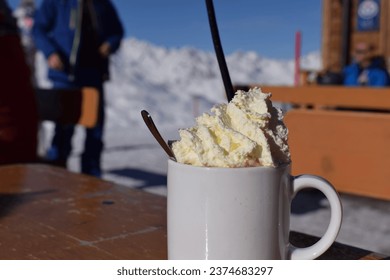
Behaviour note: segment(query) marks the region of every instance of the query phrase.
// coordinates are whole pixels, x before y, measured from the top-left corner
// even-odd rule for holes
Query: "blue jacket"
[[[49,69],[48,77],[55,82],[68,83],[80,86],[100,86],[105,78],[108,74],[108,59],[103,61],[101,69],[82,69],[78,64],[78,55],[80,48],[80,40],[82,16],[81,6],[83,0],[43,0],[42,4],[36,14],[33,32],[36,45],[44,54],[47,58],[54,53],[58,53],[62,59],[64,66],[64,71],[60,71]],[[97,40],[99,45],[107,41],[110,45],[112,54],[118,49],[124,32],[116,11],[110,0],[92,0],[93,11],[96,21],[96,26]]]
[[[378,87],[384,87],[390,85],[390,80],[388,72],[382,67],[380,67],[379,62],[374,60],[372,64],[366,69],[368,81],[367,86]],[[349,86],[360,86],[359,81],[358,83],[358,78],[361,72],[359,65],[354,63],[344,68],[344,85]]]

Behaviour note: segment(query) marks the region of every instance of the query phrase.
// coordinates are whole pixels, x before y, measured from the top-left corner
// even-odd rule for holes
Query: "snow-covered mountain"
[[[106,98],[108,119],[107,127],[131,127],[138,126],[143,123],[139,113],[143,108],[149,111],[159,126],[172,126],[179,127],[191,125],[195,114],[206,111],[216,103],[225,102],[225,98],[222,81],[214,53],[204,51],[189,47],[177,48],[165,48],[132,38],[125,40],[117,54],[112,57],[111,70],[111,79],[106,85]],[[227,61],[232,81],[237,84],[257,83],[267,85],[291,85],[293,81],[294,64],[293,60],[278,60],[265,58],[254,52],[236,52],[227,56]],[[320,69],[320,56],[318,52],[314,52],[302,57],[301,63],[303,68],[314,69]],[[45,63],[41,54],[37,58],[38,65],[37,70],[39,84],[47,86]]]

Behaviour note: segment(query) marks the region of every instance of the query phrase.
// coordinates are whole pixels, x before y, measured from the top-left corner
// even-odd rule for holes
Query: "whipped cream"
[[[178,162],[196,166],[219,167],[238,167],[265,166],[276,167],[282,164],[290,162],[290,154],[287,142],[288,131],[283,122],[283,116],[281,110],[273,107],[270,93],[263,93],[260,88],[254,88],[246,92],[239,90],[229,104],[217,105],[211,109],[212,114],[205,113],[197,118],[195,126],[187,129],[183,129],[179,131],[181,139],[173,144],[172,148]]]

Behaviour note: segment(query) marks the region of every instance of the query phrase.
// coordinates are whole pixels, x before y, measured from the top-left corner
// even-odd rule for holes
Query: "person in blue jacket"
[[[94,128],[86,129],[86,137],[84,145],[84,151],[81,157],[81,172],[99,177],[101,173],[100,160],[103,147],[104,103],[103,84],[108,78],[108,61],[109,55],[115,52],[119,47],[124,33],[123,28],[115,8],[110,0],[43,0],[41,5],[36,14],[33,32],[36,45],[45,55],[49,67],[48,76],[52,82],[54,88],[61,89],[81,88],[86,86],[95,87],[99,90],[101,99],[99,111],[99,119],[97,124]],[[65,166],[72,149],[71,141],[74,131],[74,126],[56,124],[52,145],[47,154],[47,159],[58,165]]]
[[[389,75],[383,62],[379,57],[374,58],[372,54],[373,50],[373,47],[366,43],[362,42],[357,44],[354,51],[354,63],[348,66],[344,70],[344,85],[349,86],[362,86],[381,87],[390,86],[390,80]]]

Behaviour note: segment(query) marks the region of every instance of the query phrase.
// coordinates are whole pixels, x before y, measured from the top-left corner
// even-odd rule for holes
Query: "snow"
[[[149,43],[132,38],[124,41],[121,50],[112,58],[111,69],[112,80],[106,84],[107,97],[108,127],[118,126],[125,127],[131,127],[143,125],[139,112],[143,109],[149,110],[161,127],[180,127],[192,124],[195,101],[199,101],[200,112],[207,111],[213,104],[225,102],[223,86],[216,59],[214,54],[189,47],[185,47],[177,49],[169,49],[153,45]],[[264,58],[254,52],[237,52],[227,56],[227,61],[233,83],[239,84],[258,83],[272,85],[291,85],[293,82],[294,60],[276,60]],[[320,65],[318,51],[303,57],[302,61],[305,68],[319,69]]]

